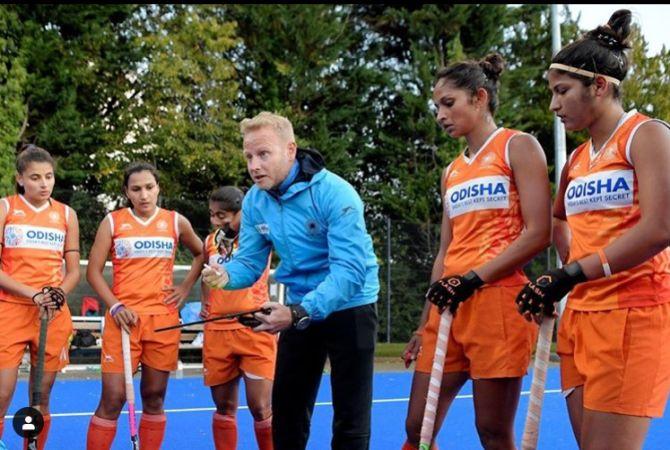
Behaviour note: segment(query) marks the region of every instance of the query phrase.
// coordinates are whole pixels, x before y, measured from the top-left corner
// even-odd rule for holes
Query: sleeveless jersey
[[[38,290],[46,286],[60,287],[64,276],[64,263],[63,259],[66,233],[70,211],[68,206],[52,199],[39,208],[35,208],[20,194],[1,199],[2,207],[7,211],[3,234],[3,244],[1,256],[2,271],[15,280]],[[33,304],[32,299],[15,295],[9,292],[0,290],[0,299],[14,303]]]
[[[238,290],[232,290],[210,289],[207,299],[209,306],[209,316],[212,317],[256,309],[269,300],[268,285],[271,258],[271,254],[265,271],[252,287]],[[210,266],[214,268],[220,267],[226,262],[233,258],[238,248],[238,240],[236,239],[230,252],[222,246],[218,247],[214,239],[215,233],[211,233],[205,240],[206,253],[205,258]],[[204,329],[219,330],[226,330],[237,329],[245,327],[237,319],[207,322]]]
[[[578,260],[603,248],[637,224],[641,217],[638,195],[638,183],[630,155],[631,142],[640,125],[653,119],[631,110],[623,119],[612,135],[597,153],[593,153],[591,140],[577,148],[570,157],[564,201],[567,220],[571,231],[570,261]],[[670,301],[670,249],[666,248],[652,258],[633,268],[617,273],[612,276],[578,284],[568,296],[568,306],[574,310],[593,311],[632,307],[651,306]]]
[[[509,162],[509,141],[521,132],[500,127],[487,140],[475,156],[470,159],[463,153],[456,158],[447,169],[444,204],[451,227],[452,237],[445,256],[443,276],[465,273],[491,260],[503,252],[522,232],[524,224],[521,212],[519,196]],[[497,286],[512,286],[524,284],[527,280],[520,267],[512,274],[489,284]]]
[[[113,277],[112,291],[117,299],[125,305],[139,314],[164,314],[171,311],[163,302],[167,294],[162,289],[173,285],[173,269],[179,235],[178,226],[178,216],[176,212],[158,208],[153,216],[145,221],[137,217],[129,207],[112,212],[108,215],[112,232],[112,255]]]

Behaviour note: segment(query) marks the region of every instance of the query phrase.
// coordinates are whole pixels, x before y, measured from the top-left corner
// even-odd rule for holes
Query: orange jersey
[[[591,140],[576,149],[570,157],[564,200],[567,221],[571,231],[570,260],[574,261],[596,252],[609,244],[637,224],[641,217],[639,205],[637,180],[630,156],[631,141],[640,125],[652,119],[631,110],[598,153],[593,153]],[[652,258],[633,268],[608,277],[578,284],[569,295],[568,305],[571,309],[586,311],[608,310],[620,308],[652,306],[670,301],[670,249],[666,248]]]
[[[524,224],[521,212],[519,196],[509,162],[508,147],[511,138],[521,132],[500,127],[486,142],[473,158],[469,158],[463,153],[454,160],[448,168],[445,186],[445,210],[450,222],[452,233],[452,239],[445,254],[443,275],[463,274],[493,259],[504,251],[522,232]],[[489,284],[500,286],[523,285],[527,280],[520,267],[513,274]]]
[[[178,216],[176,212],[158,208],[153,216],[145,221],[137,217],[129,207],[112,212],[108,215],[112,232],[112,248],[113,282],[112,291],[118,300],[139,314],[164,314],[170,311],[163,301],[167,295],[163,288],[172,286],[174,260],[178,243]]]
[[[3,234],[3,244],[1,256],[2,271],[19,282],[37,289],[47,286],[60,286],[64,277],[63,260],[65,239],[70,211],[70,207],[52,199],[41,207],[37,209],[20,195],[14,195],[1,200],[2,207],[7,211]],[[0,290],[0,299],[8,302],[33,304],[31,299],[19,296]]]
[[[269,300],[268,283],[271,259],[271,254],[264,272],[254,285],[249,288],[237,290],[210,289],[207,300],[209,307],[209,316],[213,317],[238,312],[256,309]],[[219,249],[214,239],[215,233],[211,233],[205,240],[205,258],[210,266],[214,268],[222,266],[224,262],[234,257],[238,247],[238,239],[234,241],[232,250],[229,255],[222,245]],[[244,327],[237,319],[230,320],[209,322],[205,325],[206,329],[219,330],[225,330],[236,329]]]

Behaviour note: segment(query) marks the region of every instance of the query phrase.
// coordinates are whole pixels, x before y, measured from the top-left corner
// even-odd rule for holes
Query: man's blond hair
[[[295,142],[295,138],[292,124],[286,117],[266,111],[262,111],[251,119],[245,118],[240,123],[240,130],[243,136],[250,132],[264,127],[268,127],[272,129],[281,137],[285,139],[289,142]]]

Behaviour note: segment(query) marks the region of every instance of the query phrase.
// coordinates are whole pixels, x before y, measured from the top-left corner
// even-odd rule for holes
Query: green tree
[[[648,45],[639,27],[634,25],[632,30],[631,43],[632,48],[629,55],[631,65],[627,77],[622,84],[624,106],[626,110],[637,108],[639,112],[667,121],[670,121],[670,51],[664,45],[658,55],[647,56]]]
[[[126,112],[133,118],[118,153],[108,160],[116,170],[110,172],[109,186],[118,186],[119,180],[115,173],[131,159],[144,159],[154,162],[163,174],[161,188],[165,196],[204,199],[217,183],[239,183],[244,172],[233,102],[238,94],[234,67],[225,55],[236,43],[234,23],[222,20],[215,12],[215,7],[204,5],[150,5],[142,8],[133,18],[133,45],[146,50],[143,59],[137,62],[130,77],[135,81],[131,92],[133,99]]]
[[[0,197],[13,192],[14,158],[16,145],[24,127],[26,118],[26,106],[24,100],[24,92],[26,80],[25,63],[20,53],[21,25],[14,6],[7,5],[0,5],[0,12],[0,166]]]

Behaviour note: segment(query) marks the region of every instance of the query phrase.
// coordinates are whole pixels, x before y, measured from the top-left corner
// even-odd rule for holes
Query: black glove
[[[259,326],[262,322],[254,317],[254,312],[259,312],[268,315],[273,311],[269,308],[262,308],[256,311],[243,314],[240,314],[237,318],[240,323],[245,326],[252,328]]]
[[[555,312],[554,303],[560,301],[565,295],[571,291],[576,284],[586,281],[586,277],[583,273],[581,266],[576,261],[558,269],[553,269],[541,275],[534,280],[527,283],[517,296],[516,302],[520,313],[529,312],[533,314],[537,314],[541,313],[547,316],[552,316]]]
[[[33,302],[37,295],[41,294],[45,296],[49,295],[50,301],[48,305],[53,305],[54,309],[61,310],[62,306],[66,303],[66,297],[64,291],[59,287],[55,287],[47,286],[43,287],[41,291],[33,297]]]
[[[431,285],[425,297],[432,303],[438,306],[441,314],[447,307],[453,315],[455,313],[459,304],[468,299],[474,292],[477,288],[481,287],[484,283],[481,279],[473,270],[464,275],[456,275],[448,276],[437,281]]]

